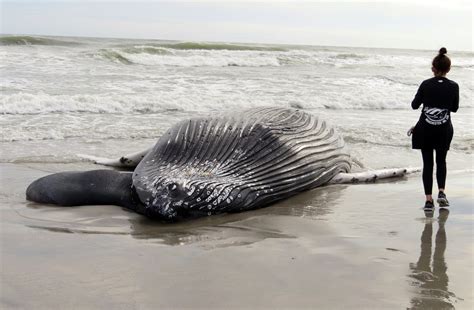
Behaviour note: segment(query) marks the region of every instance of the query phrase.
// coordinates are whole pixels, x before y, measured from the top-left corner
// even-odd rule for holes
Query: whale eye
[[[178,183],[172,182],[168,184],[167,183],[166,188],[168,192],[168,195],[171,197],[176,198],[181,195],[181,192],[182,188]]]
[[[176,190],[178,187],[176,183],[171,183],[167,185],[167,189],[171,192]]]

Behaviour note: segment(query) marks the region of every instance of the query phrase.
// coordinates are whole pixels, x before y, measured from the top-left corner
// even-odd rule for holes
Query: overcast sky
[[[389,0],[367,1],[350,0],[328,1],[183,1],[117,1],[67,0],[57,1],[35,0],[31,1],[17,0],[1,1],[1,34],[28,34],[76,36],[139,38],[199,41],[252,42],[344,46],[383,47],[425,49],[437,49],[444,45],[450,50],[472,51],[472,5],[470,0]]]

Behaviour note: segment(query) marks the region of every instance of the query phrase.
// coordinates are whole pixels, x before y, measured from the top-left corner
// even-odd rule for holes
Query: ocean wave
[[[121,51],[125,52],[123,53],[134,54],[138,54],[143,53],[153,55],[172,55],[173,53],[161,47],[157,47],[145,45],[140,45],[142,46],[137,46],[122,48]]]
[[[390,60],[384,57],[369,55],[370,54],[354,53],[341,53],[332,51],[320,50],[291,50],[291,51],[279,53],[277,57],[281,65],[301,65],[322,67],[320,66],[335,68],[352,68],[356,66],[374,66],[379,67],[392,68],[393,66]]]
[[[95,52],[100,58],[122,64],[138,64],[155,66],[177,66],[188,67],[207,66],[222,67],[231,66],[252,67],[275,66],[304,66],[349,69],[356,69],[360,67],[374,67],[390,69],[399,66],[419,67],[426,66],[427,60],[423,57],[410,57],[403,55],[381,55],[368,52],[361,52],[343,53],[338,51],[291,49],[283,49],[271,47],[245,46],[226,44],[215,44],[191,43],[160,44],[150,43],[139,45],[123,45],[103,48]],[[461,58],[452,66],[469,70],[473,69],[472,60]]]
[[[141,114],[160,113],[164,111],[218,110],[222,107],[240,109],[269,104],[277,106],[292,107],[303,109],[354,110],[397,110],[410,109],[404,100],[395,103],[390,100],[382,101],[379,94],[375,99],[368,96],[362,98],[340,98],[340,93],[334,92],[316,99],[309,94],[302,94],[298,97],[259,97],[236,92],[213,96],[208,92],[197,93],[191,90],[187,93],[182,93],[178,90],[174,92],[159,92],[140,94],[105,93],[101,94],[54,95],[43,93],[25,93],[3,94],[0,98],[0,115],[26,115],[74,113],[101,114]]]
[[[378,79],[392,83],[396,84],[400,84],[408,86],[417,86],[420,84],[418,83],[409,82],[405,81],[402,81],[389,77],[381,75],[375,75],[374,78]]]
[[[114,50],[106,49],[100,49],[97,54],[93,54],[98,56],[104,59],[109,60],[113,62],[129,65],[134,63],[133,62],[119,52]]]
[[[14,115],[21,114],[26,115],[68,113],[111,114],[128,114],[133,113],[137,114],[158,112],[185,108],[171,104],[163,105],[155,102],[150,98],[138,97],[134,96],[126,97],[119,94],[114,94],[108,93],[97,95],[88,94],[76,95],[52,95],[41,92],[36,94],[24,93],[19,93],[8,95],[4,95],[0,97],[0,114],[9,115]]]
[[[75,42],[41,37],[25,36],[2,36],[0,39],[0,45],[9,46],[14,45],[12,46],[25,45],[39,45],[60,46],[69,46],[78,45],[81,43]]]
[[[279,47],[271,46],[249,45],[241,45],[229,43],[213,43],[191,42],[180,42],[182,43],[163,44],[159,44],[153,43],[149,45],[160,47],[179,50],[218,50],[241,51],[286,51],[286,49]]]
[[[230,52],[226,51],[216,51],[211,54],[207,51],[203,53],[183,54],[178,55],[166,50],[159,48],[155,48],[147,46],[138,46],[138,47],[118,49],[101,49],[97,52],[92,54],[92,56],[98,58],[126,65],[135,64],[154,66],[201,67],[199,66],[222,67],[233,66],[248,67],[281,66],[275,55],[263,53],[257,53],[249,51]]]
[[[329,58],[336,59],[367,59],[368,57],[369,56],[359,54],[351,53],[342,53],[338,54],[329,56]]]
[[[470,71],[474,70],[474,65],[472,64],[465,64],[463,65],[452,65],[453,68],[457,68],[470,70]]]

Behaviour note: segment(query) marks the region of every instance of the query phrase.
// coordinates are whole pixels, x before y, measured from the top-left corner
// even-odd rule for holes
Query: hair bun
[[[443,47],[439,50],[439,54],[441,55],[445,55],[447,53],[447,49],[444,47]]]

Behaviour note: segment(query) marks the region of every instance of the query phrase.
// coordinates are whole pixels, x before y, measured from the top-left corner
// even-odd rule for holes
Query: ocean
[[[410,104],[421,81],[431,77],[431,61],[436,51],[314,46],[225,43],[211,43],[147,40],[22,36],[0,36],[0,70],[1,74],[0,123],[2,129],[0,162],[50,162],[69,163],[83,160],[76,154],[84,153],[106,157],[114,157],[148,147],[169,127],[179,120],[195,116],[210,116],[227,111],[236,111],[263,105],[298,108],[321,116],[336,126],[354,152],[370,169],[403,165],[420,166],[419,158],[410,154],[411,141],[406,135],[407,130],[418,121],[419,111],[411,111]],[[474,147],[473,118],[473,52],[451,52],[453,70],[447,76],[460,84],[460,108],[458,113],[452,115],[455,131],[452,150],[464,158],[462,166],[470,160]],[[394,157],[385,162],[381,156]]]

